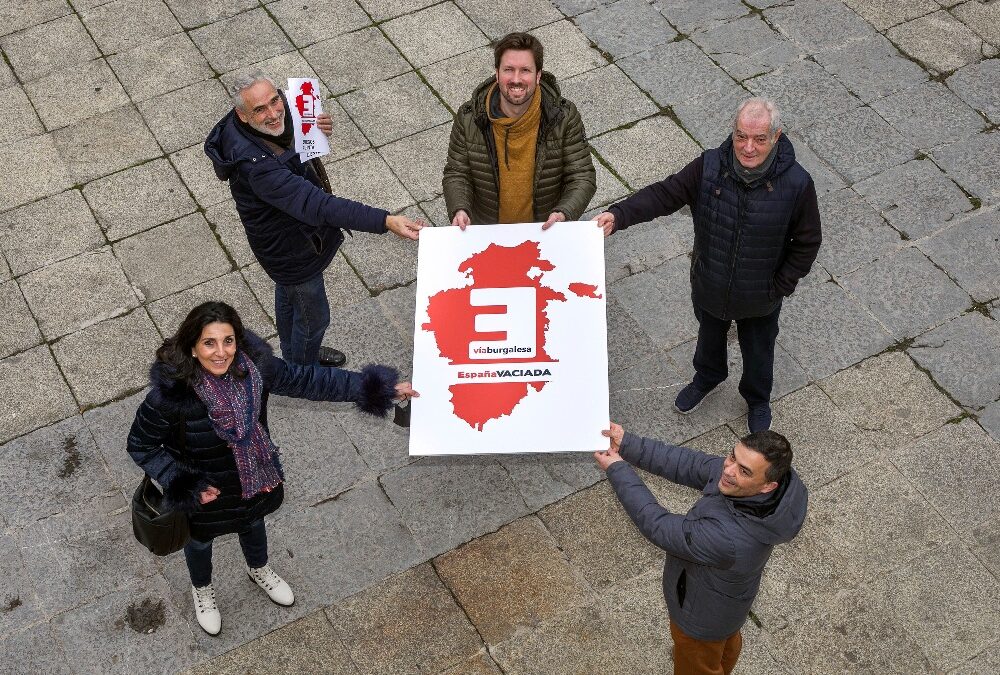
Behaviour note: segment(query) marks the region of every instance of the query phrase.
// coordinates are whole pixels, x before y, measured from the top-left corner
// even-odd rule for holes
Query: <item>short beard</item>
[[[249,126],[259,132],[270,136],[279,137],[284,133],[285,127],[285,123],[282,119],[280,129],[273,131],[264,124],[257,124],[253,122],[248,122]]]

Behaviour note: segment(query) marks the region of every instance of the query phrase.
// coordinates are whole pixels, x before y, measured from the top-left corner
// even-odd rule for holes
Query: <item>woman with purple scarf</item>
[[[277,604],[287,606],[295,602],[291,587],[269,566],[264,516],[277,510],[283,499],[283,473],[279,450],[270,437],[267,421],[268,393],[319,401],[353,401],[360,410],[373,415],[385,415],[394,402],[417,396],[408,382],[399,383],[395,369],[369,364],[360,373],[328,367],[295,365],[277,358],[268,344],[244,327],[236,310],[222,302],[206,302],[192,309],[174,336],[165,339],[150,370],[150,391],[137,411],[128,439],[128,451],[133,460],[162,487],[169,507],[189,513],[191,538],[183,549],[190,575],[197,621],[208,634],[217,635],[221,629],[221,618],[212,584],[212,540],[222,534],[237,533],[251,579]]]

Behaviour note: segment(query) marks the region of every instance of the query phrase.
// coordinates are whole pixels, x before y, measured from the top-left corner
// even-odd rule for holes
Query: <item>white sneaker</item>
[[[214,587],[210,584],[203,587],[192,587],[192,592],[197,620],[201,628],[207,633],[213,636],[218,635],[221,630],[221,616],[217,606]]]
[[[258,568],[247,568],[248,574],[253,581],[262,589],[263,589],[271,600],[277,604],[283,606],[291,606],[294,602],[294,595],[289,585],[277,574],[267,564],[262,567]]]

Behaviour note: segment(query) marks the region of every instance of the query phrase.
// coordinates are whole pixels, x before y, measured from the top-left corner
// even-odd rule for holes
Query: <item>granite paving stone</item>
[[[945,544],[913,561],[910,565],[872,583],[869,591],[881,605],[904,625],[906,631],[920,646],[933,668],[944,670],[960,664],[968,654],[975,654],[997,640],[997,624],[1000,620],[1000,595],[994,577],[960,544],[954,542]]]
[[[979,415],[979,423],[992,438],[1000,443],[1000,400],[987,406]]]
[[[779,654],[790,662],[797,672],[862,672],[901,675],[920,672],[933,672],[931,664],[921,651],[921,643],[908,633],[903,621],[885,611],[884,606],[869,598],[865,591],[852,591],[830,602],[821,612],[792,623],[788,627],[773,634],[773,641]]]
[[[62,191],[72,185],[73,181],[65,161],[60,156],[52,133],[12,142],[0,147],[0,184],[4,184],[4,190],[0,192],[0,210],[6,210]]]
[[[263,671],[290,675],[307,672],[317,675],[357,675],[359,672],[323,611],[316,611],[281,628],[249,642],[220,656],[205,662],[186,672],[190,675],[243,675],[247,672]]]
[[[877,30],[882,31],[920,16],[931,13],[939,9],[940,5],[933,0],[845,0],[845,4],[874,26]]]
[[[245,327],[263,336],[268,336],[275,332],[274,324],[266,314],[240,274],[236,272],[232,272],[206,282],[162,298],[148,305],[149,312],[160,331],[166,336],[174,335],[184,318],[195,306],[208,301],[219,301],[228,303],[237,310]]]
[[[148,380],[147,368],[153,353],[162,343],[162,338],[144,309],[139,308],[126,315],[106,320],[68,335],[52,345],[56,360],[81,406],[90,407],[118,397],[142,387]]]
[[[456,0],[458,5],[471,20],[491,39],[496,40],[512,32],[529,30],[562,19],[563,15],[547,0],[510,0],[500,4],[487,0]]]
[[[911,60],[901,56],[895,46],[881,35],[874,35],[868,38],[852,42],[842,49],[821,52],[815,56],[817,61],[861,100],[868,103],[928,79],[928,73]]]
[[[767,73],[798,58],[799,48],[769,26],[760,16],[752,15],[739,18],[691,35],[691,41],[698,45],[705,53],[734,78],[739,81]]]
[[[378,152],[371,150],[325,165],[332,189],[335,195],[392,212],[397,212],[414,203],[414,199],[396,176],[392,168]],[[358,232],[365,238],[370,233]]]
[[[671,42],[678,34],[658,11],[643,0],[619,0],[619,1],[579,15],[575,19],[576,25],[603,51],[608,53],[616,60],[655,46]]]
[[[199,81],[212,76],[213,72],[204,58],[186,33],[179,33],[154,41],[140,44],[133,49],[110,56],[108,62],[122,85],[133,101],[140,102]]]
[[[343,254],[339,253],[324,272],[325,286],[329,304],[333,308],[339,308],[349,306],[370,299],[370,293],[355,271],[351,268]],[[274,283],[265,275],[264,277],[268,285],[268,303],[264,305],[269,311],[273,311],[274,293]],[[260,299],[261,294],[255,286],[255,291]]]
[[[834,404],[881,446],[891,448],[903,445],[939,427],[962,411],[936,388],[928,376],[919,370],[908,356],[901,352],[891,352],[879,355],[840,372],[818,383],[824,392],[833,400]]]
[[[475,88],[481,83],[495,74],[494,65],[494,57],[492,49],[484,47],[472,50],[428,66],[421,67],[420,71],[428,83],[454,112],[463,104],[469,100]]]
[[[56,639],[49,624],[43,623],[36,627],[0,636],[0,650],[7,654],[16,654],[18,664],[24,667],[26,672],[44,672],[56,675],[71,675],[75,672],[69,667],[71,662],[66,656],[62,647]]]
[[[196,205],[170,163],[163,159],[157,159],[88,183],[83,190],[83,195],[109,240],[115,241],[192,212],[196,209]]]
[[[426,558],[396,510],[375,482],[365,481],[336,499],[323,502],[274,525],[276,564],[296,575],[301,597],[311,605],[332,603],[349,596],[395,573],[408,569]],[[261,594],[259,601],[270,604]]]
[[[397,330],[403,340],[408,346],[412,347],[415,328],[415,299],[416,283],[387,290],[378,294],[377,301],[390,322]]]
[[[441,675],[502,675],[494,660],[489,655],[485,648],[484,648],[471,657],[442,672],[441,670]]]
[[[700,154],[700,147],[667,116],[659,116],[642,120],[628,128],[611,131],[591,140],[592,147],[608,162],[617,169],[619,175],[635,190],[676,172]]]
[[[0,336],[0,358],[4,358],[12,354],[26,350],[39,344],[42,338],[35,320],[31,314],[16,281],[10,280],[0,284],[0,315],[5,317],[5,327],[3,332]]]
[[[1000,10],[995,3],[985,2],[981,0],[975,0],[970,2],[963,3],[952,8],[951,13],[985,40],[995,47],[1000,46]]]
[[[151,99],[140,104],[139,109],[148,126],[165,152],[171,152],[204,141],[214,126],[233,107],[229,95],[217,79],[209,79]],[[183,109],[183,116],[177,113]]]
[[[302,50],[302,54],[316,72],[333,96],[409,71],[410,66],[378,28],[373,27],[360,30],[329,40],[322,41]]]
[[[611,374],[630,367],[638,361],[642,361],[659,352],[657,344],[643,329],[641,322],[632,317],[615,295],[608,297],[606,306],[607,318],[608,369]]]
[[[599,601],[598,609],[611,626],[630,626],[619,638],[626,653],[638,655],[638,662],[631,667],[637,671],[648,665],[657,672],[668,672],[671,655],[670,650],[671,643],[667,610],[663,595],[662,574],[657,570],[634,579],[626,581],[609,590]]]
[[[20,278],[21,288],[44,336],[50,340],[128,311],[139,304],[135,294],[123,272],[121,266],[109,247],[103,247],[34,271]]]
[[[159,156],[161,151],[154,138],[145,125],[135,108],[126,106],[80,122],[53,132],[54,141],[60,155],[67,167],[69,175],[78,183],[84,183]]]
[[[731,134],[733,118],[739,105],[752,96],[747,90],[734,83],[724,85],[723,90],[711,92],[699,97],[671,106],[686,131],[704,148],[716,148]]]
[[[442,175],[447,156],[451,125],[443,124],[383,146],[377,150],[394,175],[397,176],[411,196],[418,201],[430,199],[442,193]],[[404,191],[394,186],[392,190],[394,199]],[[352,177],[352,182],[358,179]]]
[[[513,636],[518,627],[532,627],[577,605],[588,604],[592,597],[592,591],[579,572],[571,568],[551,535],[536,517],[530,516],[514,521],[492,534],[477,539],[435,559],[434,566],[441,578],[487,644],[496,645]]]
[[[30,100],[22,87],[18,86],[11,86],[0,91],[0,113],[9,123],[8,139],[13,140],[19,140],[39,134],[45,130]]]
[[[381,475],[389,470],[409,463],[419,458],[408,456],[408,431],[387,420],[362,413],[353,408],[335,411],[341,427],[370,470]]]
[[[538,515],[570,563],[596,591],[601,592],[618,583],[635,577],[662,564],[662,553],[633,527],[626,525],[628,517],[607,480],[603,480],[596,485],[582,490],[539,511]]]
[[[33,530],[22,530],[17,537],[21,552],[37,593],[40,611],[46,616],[52,616],[85,603],[148,576],[156,570],[147,551],[137,544],[131,532],[131,516],[125,512],[115,516],[102,528],[79,536],[46,540]]]
[[[128,103],[128,97],[115,75],[104,59],[96,59],[89,62],[54,72],[42,78],[26,84],[25,89],[46,128],[52,130],[78,122],[94,115],[110,111]],[[34,111],[29,110],[20,112],[19,117],[30,122],[35,119]],[[5,92],[9,97],[11,92]]]
[[[62,13],[67,15],[49,22],[32,25],[25,30],[0,38],[0,44],[15,73],[23,83],[40,78],[52,72],[99,57],[100,53],[78,16],[67,12]],[[3,20],[2,25],[6,27],[12,24]],[[19,4],[19,11],[23,12],[26,8]]]
[[[536,510],[548,505],[576,491],[598,482],[603,476],[593,459],[590,451],[578,453],[525,454],[499,456],[498,461],[506,469],[522,498],[530,510]]]
[[[376,294],[388,289],[407,284],[416,279],[417,251],[417,244],[410,240],[401,238],[391,233],[375,236],[362,233],[342,246],[343,253],[350,265],[360,277],[369,291]]]
[[[922,250],[937,264],[947,271],[950,276],[978,302],[988,301],[1000,296],[1000,282],[990,261],[995,261],[1000,253],[1000,213],[993,211],[974,215],[950,228],[918,243]]]
[[[533,29],[530,33],[540,40],[544,47],[544,69],[554,75],[561,84],[566,79],[587,71],[606,65],[607,61],[600,51],[591,46],[590,41],[576,25],[566,19]]]
[[[103,245],[106,241],[79,191],[69,190],[0,214],[0,243],[13,274],[21,275]]]
[[[388,80],[369,85],[341,97],[341,103],[367,137],[376,147],[446,122],[451,117],[448,111],[415,74],[410,72]],[[398,107],[398,101],[407,101],[406,107]]]
[[[977,197],[984,203],[992,205],[1000,202],[1000,170],[995,163],[988,160],[995,152],[1000,151],[1000,132],[992,130],[984,133],[968,137],[954,144],[936,149],[933,153],[934,160],[963,188]]]
[[[187,29],[193,28],[217,21],[256,7],[258,3],[253,0],[164,0],[183,27]]]
[[[871,103],[872,107],[899,132],[916,144],[919,149],[926,150],[945,144],[955,142],[976,134],[985,127],[985,120],[940,82],[928,81]]]
[[[813,180],[818,197],[822,197],[828,193],[837,191],[847,186],[846,182],[825,162],[817,156],[802,137],[793,132],[791,133],[785,132],[788,139],[792,142],[797,162],[808,171]],[[825,214],[820,215],[825,219]]]
[[[18,81],[10,66],[6,60],[0,60],[0,88],[6,88],[18,84]]]
[[[444,2],[413,13],[404,15],[382,24],[380,27],[411,64],[417,67],[442,60],[473,48],[487,45],[490,41],[463,12],[452,2]]]
[[[282,89],[287,88],[287,80],[288,76],[316,78],[317,74],[312,67],[297,49],[272,56],[246,65],[240,66],[228,72],[221,74],[219,78],[225,87],[231,92],[234,81],[241,76],[253,74],[260,72],[274,80],[278,87]],[[327,93],[321,85],[321,94],[325,97]]]
[[[921,62],[934,74],[948,73],[968,64],[978,61],[984,56],[993,56],[997,54],[995,49],[983,43],[980,37],[946,11],[941,10],[912,20],[889,29],[885,35],[901,48],[905,53]]]
[[[746,16],[749,12],[749,7],[738,0],[657,0],[653,4],[669,22],[674,27],[686,35],[692,35],[707,31],[738,18]]]
[[[820,209],[823,233],[823,242],[816,260],[835,276],[842,276],[904,245],[901,234],[888,225],[876,210],[850,188],[825,195],[820,200]]]
[[[307,507],[336,496],[357,484],[368,472],[368,468],[341,427],[331,404],[326,402],[306,403],[299,400],[275,397],[269,412],[269,424],[273,440],[282,449],[282,462],[286,477],[286,502],[288,506]]]
[[[170,10],[162,0],[116,0],[85,10],[80,15],[90,34],[105,54],[110,54],[127,50],[131,47],[176,33],[182,30]]]
[[[352,0],[315,0],[306,4],[295,0],[280,0],[268,4],[268,11],[297,47],[302,47],[368,26],[371,22],[367,14]]]
[[[861,301],[897,339],[914,336],[946,322],[971,306],[972,299],[918,249],[909,247],[878,260],[844,277],[841,281],[843,287]]]
[[[952,671],[956,675],[988,675],[993,672],[1000,670],[1000,643],[995,643],[994,645],[969,660],[962,666]]]
[[[136,411],[146,396],[147,391],[143,390],[131,396],[111,402],[104,406],[90,409],[83,413],[83,419],[109,472],[114,486],[120,489],[123,498],[130,500],[144,473],[126,452],[127,439]],[[148,358],[152,362],[152,352]]]
[[[611,4],[616,0],[553,0],[553,4],[562,12],[567,16],[571,17],[587,11],[589,11],[601,6]]]
[[[918,337],[909,350],[916,363],[929,371],[934,380],[962,405],[977,409],[981,409],[1000,398],[1000,327],[997,322],[976,312],[971,312]],[[978,364],[977,368],[967,368],[970,363]]]
[[[430,225],[437,226],[444,226],[450,224],[450,220],[443,195],[432,200],[422,202],[419,206],[426,216]]]
[[[434,0],[357,0],[359,5],[369,13],[375,21],[382,21],[403,14],[413,12],[429,5],[434,4]]]
[[[205,217],[228,255],[239,269],[255,262],[256,260],[248,242],[246,232],[236,208],[234,200],[228,200],[212,206],[205,210]]]
[[[126,273],[149,302],[221,275],[231,270],[231,265],[211,231],[203,215],[196,213],[127,238],[114,244],[114,249]]]
[[[597,188],[587,208],[593,209],[616,201],[628,195],[629,191],[619,179],[614,176],[608,168],[597,159],[592,157],[596,173]],[[581,214],[581,219],[586,220],[585,216]]]
[[[31,577],[22,557],[19,546],[12,535],[0,534],[0,592],[0,606],[3,610],[0,614],[0,635],[10,634],[38,621],[41,617],[40,603]]]
[[[334,100],[325,100],[324,105],[324,112],[332,116],[333,131],[328,140],[330,147],[330,154],[326,157],[326,161],[336,161],[369,149],[371,145],[360,130],[340,104]]]
[[[395,328],[386,319],[384,311],[376,298],[368,298],[354,304],[331,308],[331,326],[324,339],[324,344],[335,347],[347,354],[349,367],[359,368],[370,363],[386,363],[394,356],[406,351],[406,345]]]
[[[2,246],[0,246],[0,281],[4,281],[8,280],[12,278],[12,274],[10,270],[9,266],[4,256],[3,257]]]
[[[911,239],[919,239],[944,227],[956,216],[972,209],[972,205],[966,196],[933,162],[913,160],[855,184],[852,188],[874,207],[896,229]]]
[[[1000,458],[1000,444],[991,438],[972,419],[964,419],[957,423],[947,424],[911,444],[900,447],[893,451],[890,457],[933,507],[939,511],[957,532],[966,533],[1000,516],[1000,505],[989,494],[990,469]]]
[[[73,9],[63,0],[41,0],[27,5],[14,4],[4,5],[0,10],[0,34],[6,35],[34,25],[43,23],[71,13]]]
[[[994,124],[1000,124],[1000,60],[996,59],[989,59],[965,67],[957,71],[947,79],[947,86],[974,109],[982,113]]]
[[[88,604],[61,614],[51,622],[52,630],[62,644],[73,645],[71,662],[78,670],[94,671],[110,667],[122,672],[140,672],[162,669],[176,671],[192,665],[206,655],[193,644],[190,626],[169,600],[169,589],[160,578],[120,589]]]
[[[36,541],[51,540],[60,537],[76,537],[108,527],[127,504],[117,492],[89,433],[78,415],[25,435],[7,444],[4,453],[0,458],[0,485],[4,490],[0,503],[7,526],[12,531],[35,530]]]
[[[823,283],[803,290],[787,300],[781,313],[779,342],[803,368],[811,379],[825,377],[881,351],[891,344],[891,337],[862,306],[848,296],[840,286],[834,283]]]
[[[77,411],[77,405],[47,346],[41,345],[16,355],[0,360],[0,382],[4,382],[5,400],[0,407],[0,441],[5,443],[15,437],[69,416]]]
[[[855,182],[879,173],[913,158],[915,153],[915,147],[894,129],[871,108],[863,107],[836,117],[828,117],[802,132],[813,150],[849,181]]]
[[[354,662],[365,673],[392,674],[404,672],[436,672],[478,652],[482,644],[477,632],[429,564],[423,564],[386,580],[359,594],[338,603],[325,612]]]
[[[763,14],[766,21],[810,53],[842,48],[846,43],[870,37],[874,32],[871,26],[853,11],[839,2],[829,2],[825,0],[801,0],[791,5],[784,3],[766,10]]]
[[[690,290],[690,260],[685,256],[678,256],[649,271],[635,274],[613,284],[610,292],[660,348],[670,348],[697,335],[697,322],[691,309]]]
[[[994,575],[1000,572],[1000,528],[1000,519],[995,519],[973,531],[971,551],[980,561],[986,567],[991,570]]]
[[[814,124],[837,121],[837,129],[844,133],[844,119],[847,114],[861,105],[861,101],[850,92],[839,79],[830,74],[817,63],[809,60],[793,61],[779,69],[742,82],[753,94],[768,97],[774,100],[780,108],[784,128],[789,131],[803,132]],[[825,159],[831,159],[820,154]]]
[[[226,72],[294,49],[285,34],[262,7],[191,30],[189,35],[213,68],[218,72]]]
[[[675,106],[711,94],[724,92],[735,84],[731,77],[719,69],[710,58],[691,42],[686,40],[661,44],[623,59],[617,63],[627,75],[659,104],[663,106]]]
[[[425,458],[385,474],[379,479],[387,495],[400,512],[404,521],[425,554],[436,555],[478,536],[494,530],[527,512],[527,508],[506,471],[491,457],[446,457],[442,458]]]
[[[587,135],[593,136],[635,121],[659,113],[659,108],[615,65],[609,65],[576,76],[560,83],[562,95],[576,105],[584,122]],[[608,105],[608,92],[614,92],[615,105]]]

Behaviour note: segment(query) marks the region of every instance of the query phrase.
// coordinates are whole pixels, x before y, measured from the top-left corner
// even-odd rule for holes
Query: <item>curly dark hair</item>
[[[243,349],[245,332],[241,318],[234,308],[223,302],[210,301],[200,304],[190,311],[173,336],[166,338],[156,353],[156,359],[170,366],[170,374],[173,379],[191,384],[200,372],[200,365],[191,352],[206,325],[217,322],[232,325],[238,350]],[[241,370],[233,368],[233,374],[239,377],[246,375]]]
[[[519,32],[507,34],[496,43],[494,48],[495,64],[495,69],[499,70],[501,59],[504,53],[509,50],[530,50],[532,53],[537,72],[541,72],[543,68],[543,47],[541,42],[534,36],[527,33]]]
[[[790,470],[793,458],[792,448],[788,440],[782,434],[769,430],[765,430],[750,433],[739,440],[746,447],[763,455],[769,465],[764,475],[769,482],[780,482]]]

